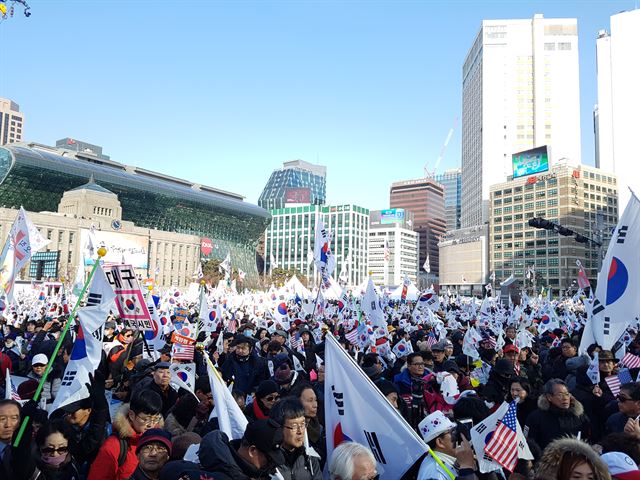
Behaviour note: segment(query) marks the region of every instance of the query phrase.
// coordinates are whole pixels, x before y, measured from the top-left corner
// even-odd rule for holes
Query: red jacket
[[[119,410],[113,422],[113,428],[114,434],[108,437],[104,442],[90,468],[87,480],[125,480],[130,478],[133,474],[138,464],[138,460],[135,452],[138,441],[141,435],[134,431],[128,419],[129,405],[125,404]],[[119,437],[128,439],[128,452],[124,463],[120,468],[118,465],[118,460],[120,453],[120,444]]]

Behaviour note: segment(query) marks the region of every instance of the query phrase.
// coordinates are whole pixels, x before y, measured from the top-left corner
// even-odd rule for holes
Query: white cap
[[[35,365],[39,364],[46,365],[48,364],[48,357],[44,354],[40,353],[40,354],[35,355],[32,360],[32,366]]]
[[[625,474],[638,473],[638,467],[634,461],[627,455],[621,452],[610,452],[602,455],[601,458],[607,466],[610,474],[613,476],[617,476],[621,474]],[[634,476],[628,475],[620,478],[637,478]]]
[[[455,427],[456,425],[440,411],[433,412],[421,421],[419,425],[419,430],[422,435],[425,442],[427,443],[432,440]]]

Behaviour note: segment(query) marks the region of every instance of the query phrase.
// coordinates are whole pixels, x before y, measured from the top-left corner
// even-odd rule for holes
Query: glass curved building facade
[[[158,230],[194,235],[211,239],[214,247],[206,258],[217,258],[223,260],[230,251],[233,267],[247,272],[247,280],[250,285],[257,283],[256,248],[259,238],[271,221],[271,215],[263,208],[244,202],[242,196],[154,172],[83,154],[63,151],[33,144],[15,144],[0,148],[0,207],[15,208],[22,206],[29,212],[56,211],[64,192],[84,184],[92,177],[102,186],[117,195],[122,207],[122,219],[133,222],[138,226]]]

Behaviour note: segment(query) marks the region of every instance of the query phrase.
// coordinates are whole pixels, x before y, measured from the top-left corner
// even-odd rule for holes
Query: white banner
[[[340,345],[332,335],[328,333],[326,340],[325,418],[327,435],[327,457],[329,458],[334,448],[344,441],[354,441],[369,447],[377,460],[377,469],[382,480],[398,480],[427,450],[427,446]]]

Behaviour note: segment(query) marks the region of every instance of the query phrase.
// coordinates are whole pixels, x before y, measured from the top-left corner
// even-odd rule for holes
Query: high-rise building
[[[268,210],[281,209],[287,204],[301,204],[324,205],[326,201],[326,167],[309,163],[301,160],[284,162],[282,169],[273,171],[258,200],[258,205]]]
[[[636,159],[640,150],[640,139],[637,118],[640,107],[640,91],[637,86],[640,75],[640,8],[610,16],[611,35],[601,29],[596,40],[598,104],[594,113],[596,140],[596,166],[606,171],[615,173],[619,179],[618,191],[620,202],[619,207],[622,212],[630,197],[629,186],[639,195],[640,191],[640,177],[637,173]]]
[[[462,135],[462,194],[461,227],[468,227],[488,222],[489,186],[505,181],[512,171],[512,154],[535,147],[548,145],[553,160],[564,158],[576,166],[581,160],[578,45],[577,19],[547,19],[537,13],[532,19],[496,20],[484,20],[477,36],[466,57],[463,68]]]
[[[432,178],[419,179],[395,182],[390,187],[390,208],[403,209],[410,211],[413,215],[413,224],[409,226],[419,234],[420,245],[419,250],[419,264],[421,269],[424,264],[428,253],[431,272],[436,278],[439,274],[439,254],[438,243],[445,231],[444,187]]]
[[[462,195],[461,168],[447,170],[440,174],[435,175],[435,180],[444,187],[444,200],[446,227],[446,231],[459,229],[461,225],[461,207]]]
[[[21,141],[23,137],[23,130],[24,116],[19,109],[19,105],[11,100],[3,98],[0,98],[0,145],[4,145],[9,143],[13,143]]]
[[[617,180],[615,175],[592,167],[558,164],[549,172],[515,179],[491,186],[490,257],[491,270],[495,272],[496,282],[500,282],[512,275],[524,283],[528,268],[534,269],[538,289],[543,286],[561,290],[574,289],[578,270],[576,259],[582,263],[590,279],[596,279],[600,264],[600,253],[605,252],[613,228],[618,222],[617,191]],[[591,243],[576,243],[576,236],[561,236],[557,230],[539,229],[529,226],[528,221],[533,217],[543,218],[603,244],[600,248]]]
[[[411,229],[409,225],[413,223],[411,212],[400,209],[370,211],[368,262],[368,271],[375,285],[381,286],[400,285],[406,274],[412,282],[417,284],[419,234]]]
[[[82,153],[91,154],[101,159],[109,161],[110,157],[102,153],[102,147],[97,145],[92,144],[79,140],[67,137],[56,141],[56,148],[64,149]]]
[[[314,205],[289,205],[283,208],[271,210],[272,221],[265,233],[265,275],[275,268],[294,269],[304,275],[310,283],[315,283],[319,280],[313,257],[315,238],[315,227],[318,217],[322,219],[325,226],[332,235],[331,248],[337,259],[336,268],[332,277],[337,280],[343,270],[347,269],[348,284],[357,285],[363,282],[367,274],[367,258],[369,234],[369,210],[353,205],[326,206]]]

